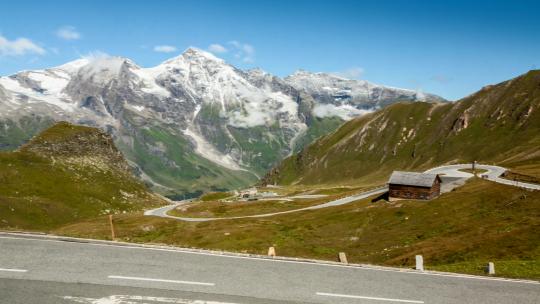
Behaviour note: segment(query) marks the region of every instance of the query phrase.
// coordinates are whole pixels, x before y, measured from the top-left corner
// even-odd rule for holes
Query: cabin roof
[[[432,187],[434,180],[438,178],[438,174],[426,173],[410,172],[398,171],[394,171],[391,176],[388,182],[389,184],[404,185],[423,187]]]

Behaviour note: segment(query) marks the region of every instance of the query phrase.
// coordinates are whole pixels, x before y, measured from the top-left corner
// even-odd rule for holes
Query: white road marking
[[[199,251],[190,250],[182,248],[161,248],[149,247],[152,245],[139,245],[135,244],[119,245],[112,243],[91,243],[92,239],[85,239],[69,238],[75,240],[81,240],[80,243],[71,242],[71,244],[87,245],[101,247],[110,247],[126,249],[147,250],[182,253],[198,255],[211,256],[229,258],[254,260],[268,262],[274,262],[300,264],[323,267],[330,267],[354,269],[369,271],[375,271],[390,272],[414,275],[418,275],[437,276],[464,279],[471,279],[487,281],[496,281],[506,283],[515,283],[540,285],[539,281],[490,277],[477,276],[473,275],[433,272],[428,271],[420,272],[407,269],[401,269],[382,266],[370,265],[347,265],[324,263],[324,261],[318,262],[295,260],[271,259],[260,257],[252,256],[234,255],[234,253],[215,253],[203,250]],[[8,237],[0,235],[0,239],[6,239],[47,242],[66,243],[64,240],[50,239],[52,236],[44,236],[49,239],[44,239],[17,237]]]
[[[410,303],[424,303],[424,301],[412,300],[396,299],[388,298],[372,297],[362,296],[352,295],[338,294],[328,293],[318,292],[315,294],[320,296],[337,297],[346,298],[359,299],[363,299],[381,301],[395,302]]]
[[[141,277],[119,276],[113,275],[109,275],[108,278],[112,279],[133,280],[144,281],[159,282],[168,283],[183,284],[194,285],[211,286],[215,286],[215,284],[213,283],[189,281],[173,280],[163,279],[147,278]]]
[[[212,301],[198,300],[194,300],[174,298],[143,296],[117,295],[111,295],[111,296],[100,298],[90,298],[82,297],[64,296],[63,299],[72,301],[77,303],[94,304],[135,304],[139,303],[142,304],[151,302],[164,303],[189,304],[236,304],[234,303],[229,303]]]
[[[9,272],[18,272],[23,273],[28,271],[29,270],[19,269],[14,269],[0,268],[0,271]]]

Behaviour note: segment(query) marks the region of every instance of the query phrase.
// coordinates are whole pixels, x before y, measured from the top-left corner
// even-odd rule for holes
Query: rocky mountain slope
[[[485,163],[494,163],[535,174],[540,172],[540,70],[534,70],[516,78],[499,84],[485,87],[481,90],[455,103],[399,103],[391,105],[379,111],[349,121],[333,133],[322,138],[306,148],[301,152],[286,159],[265,176],[264,182],[283,184],[336,184],[350,183],[379,184],[385,182],[392,170],[421,170],[441,164],[471,162],[475,160]]]
[[[149,192],[145,186],[132,175],[130,167],[121,154],[115,147],[111,137],[98,129],[73,125],[61,122],[45,130],[15,152],[0,152],[0,227],[12,229],[48,230],[69,223],[100,215],[138,210],[147,207],[166,203],[164,199]]]
[[[0,148],[13,150],[38,131],[60,120],[101,128],[113,136],[115,143],[138,172],[139,176],[153,186],[155,190],[170,195],[193,195],[205,190],[219,190],[241,187],[253,182],[284,157],[298,150],[306,144],[338,127],[343,121],[398,101],[443,100],[436,96],[376,85],[364,81],[347,80],[326,74],[311,74],[304,72],[282,79],[260,70],[241,71],[207,52],[191,48],[180,55],[152,68],[143,68],[126,58],[102,56],[77,60],[55,68],[36,71],[26,71],[7,77],[0,77]]]
[[[368,113],[376,109],[380,109],[397,101],[421,101],[444,102],[444,98],[431,94],[426,94],[420,91],[400,89],[376,85],[367,81],[346,79],[335,75],[324,73],[314,73],[300,70],[285,78],[285,81],[295,88],[304,91],[319,102],[314,106],[313,111],[318,117],[334,116],[338,116],[346,120]]]

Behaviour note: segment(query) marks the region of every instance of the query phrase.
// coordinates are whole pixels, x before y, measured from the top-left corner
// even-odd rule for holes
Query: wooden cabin
[[[388,182],[389,192],[389,199],[412,199],[427,200],[435,198],[440,195],[441,178],[437,174],[410,172],[394,171],[391,176]]]

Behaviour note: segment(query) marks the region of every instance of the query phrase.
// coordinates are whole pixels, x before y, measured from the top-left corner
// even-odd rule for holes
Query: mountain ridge
[[[492,162],[510,167],[524,169],[535,174],[540,173],[540,152],[538,148],[540,144],[540,71],[533,70],[516,78],[483,88],[479,91],[454,103],[441,104],[419,103],[396,103],[376,112],[351,120],[332,133],[316,141],[297,154],[286,159],[267,174],[263,180],[264,183],[293,184],[362,183],[379,184],[385,182],[392,170],[424,170],[432,166],[462,162]]]
[[[4,149],[14,149],[54,121],[65,121],[100,128],[113,136],[116,144],[144,179],[150,183],[164,185],[159,191],[171,195],[242,187],[252,183],[276,163],[316,138],[333,130],[345,120],[400,100],[418,100],[418,96],[412,91],[373,86],[380,94],[371,98],[355,94],[360,88],[346,96],[327,94],[323,97],[261,70],[242,71],[207,52],[190,47],[183,53],[151,68],[143,68],[127,58],[98,55],[73,61],[50,69],[23,72],[7,77],[0,77],[0,143]],[[359,82],[351,80],[346,85]]]

